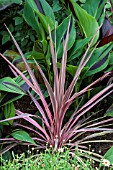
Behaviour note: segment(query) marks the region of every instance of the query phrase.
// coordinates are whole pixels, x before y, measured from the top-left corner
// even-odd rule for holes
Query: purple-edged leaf
[[[9,145],[0,151],[0,155],[1,155],[5,153],[11,149],[12,148],[16,146],[17,144],[18,143],[13,143]]]
[[[7,138],[1,138],[0,141],[15,141],[15,139],[13,138],[9,138],[5,137]]]
[[[33,115],[25,113],[20,114],[22,115],[16,116],[2,120],[0,120],[0,123],[4,122],[18,119],[31,116],[32,118]]]
[[[37,86],[35,88],[34,85],[30,82],[31,81],[27,79],[23,73],[10,62],[5,56],[0,53],[0,54],[11,66],[22,78],[35,92],[39,95],[41,100],[48,115],[52,125],[52,120],[51,113],[49,109],[49,107],[45,99],[39,86],[37,82],[36,83],[35,85]]]
[[[59,84],[58,73],[57,62],[57,58],[56,49],[55,50],[54,48],[52,40],[52,35],[51,34],[50,27],[48,27],[49,31],[50,41],[50,48],[52,59],[53,68],[54,78],[54,91],[56,101],[59,95]],[[55,36],[55,48],[56,48],[56,34]],[[55,30],[56,32],[56,27]]]
[[[70,130],[78,120],[78,119],[91,109],[93,107],[100,101],[113,92],[113,90],[110,91],[106,93],[106,90],[107,92],[109,88],[113,87],[113,84],[110,85],[99,93],[93,97],[91,98],[93,99],[88,100],[91,102],[88,102],[80,109],[76,112],[77,111],[74,112],[67,124],[65,128],[67,129],[67,133],[69,133]],[[88,106],[84,108],[86,109],[84,111],[83,109],[86,104]],[[77,116],[76,117],[76,118],[73,117]],[[102,95],[99,95],[100,94]],[[103,95],[104,94],[106,95]]]
[[[56,111],[56,102],[54,94],[52,89],[49,83],[42,70],[39,65],[36,61],[35,59],[35,61],[36,65],[39,71],[42,76],[45,83],[45,85],[48,91],[48,93],[50,97],[50,98],[53,108],[54,114]],[[52,118],[52,115],[51,116]]]
[[[36,106],[41,114],[47,127],[50,129],[50,125],[49,124],[46,116],[41,106],[37,100],[35,98],[29,91],[28,93],[29,95]]]
[[[25,66],[27,70],[34,85],[38,85],[37,84],[36,82],[37,82],[35,77],[26,59],[24,56],[24,55],[19,46],[12,34],[6,25],[5,26],[9,33],[16,47],[24,62]]]
[[[23,117],[23,118],[34,126],[43,133],[46,137],[49,142],[49,140],[50,139],[45,129],[40,126],[36,121],[29,117]],[[17,110],[16,111],[17,115],[20,115],[20,117],[22,113],[23,114],[21,111]]]
[[[67,52],[68,44],[69,34],[70,22],[69,20],[68,29],[66,35],[66,39],[64,45],[63,54],[61,64],[59,78],[59,99],[58,103],[59,101],[59,107],[61,103],[62,105],[62,102],[64,94],[65,83],[66,75],[66,68],[67,56]]]
[[[89,49],[90,49],[95,37],[97,34],[97,32],[96,32],[91,41],[86,51],[85,52],[84,56],[82,58],[77,70],[73,79],[70,85],[66,91],[65,94],[65,100],[67,101],[70,97],[72,93],[74,88],[79,76],[80,76],[80,74],[82,70],[90,58],[95,49],[97,45],[95,47],[89,55],[87,58],[87,55],[89,51]]]

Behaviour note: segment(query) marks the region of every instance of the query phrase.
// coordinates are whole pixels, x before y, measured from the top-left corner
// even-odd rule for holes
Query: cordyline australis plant
[[[30,77],[30,80],[27,79],[23,73],[10,62],[4,55],[0,54],[9,64],[12,69],[14,73],[20,75],[22,78],[30,87],[39,96],[42,103],[40,104],[33,96],[29,90],[28,93],[41,115],[42,116],[31,115],[33,114],[24,113],[19,110],[16,110],[16,116],[11,118],[0,121],[0,122],[4,122],[10,120],[20,119],[21,118],[28,122],[27,127],[26,125],[14,122],[14,124],[26,129],[30,130],[35,136],[31,138],[35,141],[35,145],[39,148],[46,148],[46,144],[50,145],[55,150],[56,150],[64,146],[68,146],[72,148],[76,147],[81,150],[85,150],[87,147],[84,145],[94,142],[104,142],[104,140],[96,140],[92,138],[109,133],[113,133],[113,129],[105,127],[107,122],[113,121],[113,118],[105,119],[98,118],[98,121],[92,120],[90,119],[94,116],[94,112],[88,116],[83,118],[84,115],[99,102],[111,93],[113,92],[113,84],[108,85],[108,86],[93,97],[86,103],[82,107],[75,110],[66,124],[64,122],[65,115],[70,106],[78,97],[82,95],[89,90],[91,90],[92,86],[106,77],[110,74],[110,72],[106,73],[95,81],[80,91],[75,93],[74,88],[76,85],[78,79],[83,68],[91,56],[95,48],[93,49],[91,53],[87,56],[90,48],[96,35],[95,34],[90,43],[80,63],[78,68],[72,81],[67,89],[65,89],[66,75],[67,48],[69,35],[69,31],[70,23],[69,23],[65,41],[63,48],[63,54],[60,68],[58,71],[57,62],[57,57],[56,50],[53,44],[50,28],[49,27],[50,45],[54,77],[54,84],[52,88],[48,81],[38,63],[35,61],[37,68],[42,76],[44,82],[47,89],[50,100],[48,104],[33,73],[26,60],[19,46],[14,38],[8,28],[7,29],[22,58]],[[5,139],[0,139],[0,141],[12,141],[13,144],[6,148],[7,150],[19,143],[23,144],[25,142],[19,141],[14,138],[3,138]],[[37,118],[41,120],[43,125],[42,126],[33,118]],[[83,134],[85,137],[80,138]],[[110,140],[105,140],[106,143]],[[28,127],[29,123],[31,125]],[[88,134],[87,132],[92,132]],[[86,132],[87,136],[85,134]],[[51,107],[50,105],[51,102]]]

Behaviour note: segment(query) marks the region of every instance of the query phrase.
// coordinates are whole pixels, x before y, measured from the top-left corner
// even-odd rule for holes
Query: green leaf
[[[6,32],[3,37],[2,40],[2,45],[3,45],[10,40],[10,35]]]
[[[99,0],[86,0],[86,1],[83,7],[88,13],[89,14],[93,16],[94,17],[95,17],[98,9],[98,6],[100,2]]]
[[[86,38],[84,39],[76,40],[73,46],[70,50],[69,52],[69,56],[67,60],[69,62],[76,58],[81,54],[83,49],[85,46],[86,45],[88,44],[91,39],[92,38]]]
[[[54,28],[54,21],[48,16],[46,16],[37,11],[35,11],[39,18],[41,23],[42,23],[42,24],[44,28],[47,33],[49,32],[48,29],[48,24],[50,26],[51,32]]]
[[[62,23],[58,26],[57,25],[56,32],[56,47],[58,58],[61,58],[63,50],[63,42],[65,39],[66,32],[68,27],[69,21],[71,18],[71,23],[69,35],[68,46],[68,50],[72,47],[75,41],[76,37],[75,21],[73,17],[72,19],[70,14],[66,19],[64,19]],[[52,32],[52,38],[54,42],[55,33],[54,29]]]
[[[19,130],[20,131],[13,132],[11,135],[12,137],[18,140],[31,143],[34,144],[36,144],[32,138],[31,138],[27,132]]]
[[[14,18],[15,22],[15,25],[18,25],[22,23],[23,22],[23,18],[21,17],[16,17]]]
[[[74,77],[76,70],[77,72],[78,66],[75,66],[67,64],[66,69],[66,70],[70,75]],[[81,72],[81,74],[85,72],[86,72],[87,68],[88,67],[84,67]],[[57,63],[59,69],[61,67],[61,63]],[[79,76],[79,78],[80,78],[80,77]]]
[[[26,0],[26,3],[33,9],[31,10],[35,10],[39,11],[36,4],[34,0]],[[30,12],[29,10],[28,12]]]
[[[109,55],[108,58],[105,59],[106,60],[101,63],[102,59],[105,60],[103,59],[108,55],[109,51],[113,48],[113,43],[110,43],[108,44],[96,49],[92,55],[90,59],[86,65],[89,69],[89,70],[86,75],[87,76],[92,75],[96,73],[101,71],[106,68],[109,63]],[[91,67],[95,65],[94,64],[98,63],[100,60],[100,64],[97,64],[96,68],[94,69],[92,69],[90,70]]]
[[[48,3],[44,0],[40,0],[41,5],[44,11],[44,13],[45,15],[50,17],[53,21],[55,21],[55,17],[52,9]]]
[[[105,153],[104,158],[110,161],[110,164],[113,164],[113,146]]]
[[[39,39],[41,39],[41,35],[40,34],[38,22],[36,17],[35,16],[34,11],[31,7],[29,3],[31,2],[27,3],[29,2],[27,1],[24,6],[23,16],[28,25],[30,25],[36,32]],[[36,9],[38,8],[36,7],[35,7]]]
[[[113,117],[113,103],[107,110],[105,115],[108,116],[109,116]]]
[[[95,18],[87,13],[87,11],[82,8],[76,3],[75,4],[74,0],[71,0],[71,2],[72,4],[76,15],[79,20],[81,27],[86,37],[89,37],[94,36],[94,35],[97,31],[99,28],[99,26]],[[97,39],[98,41],[99,34],[99,30],[96,36],[93,44],[96,43]]]
[[[66,71],[74,77],[76,70],[77,72],[78,66],[68,65],[67,65],[66,67]],[[85,72],[86,72],[87,68],[85,67],[84,67],[81,72],[81,74]],[[80,75],[79,79],[81,77]]]
[[[6,105],[5,104],[4,113],[5,118],[9,118],[14,117],[16,112],[15,109],[13,102],[10,103]],[[13,120],[8,121],[11,125],[13,122]]]
[[[53,11],[55,12],[59,12],[57,11],[61,10],[62,7],[61,7],[59,3],[55,3],[53,7]]]
[[[11,5],[12,3],[21,4],[22,4],[22,0],[0,0],[0,4],[1,6],[5,6],[6,4],[6,7]],[[1,8],[1,7],[0,6],[0,8]]]
[[[26,94],[24,92],[20,87],[13,79],[9,77],[5,77],[5,78],[0,79],[0,90],[3,91],[15,93],[22,94]]]
[[[102,0],[100,6],[99,4],[98,10],[96,16],[96,20],[97,20],[99,24],[103,24],[103,21],[105,16],[105,12],[103,12],[104,7],[105,9],[105,5],[107,2],[107,0]]]

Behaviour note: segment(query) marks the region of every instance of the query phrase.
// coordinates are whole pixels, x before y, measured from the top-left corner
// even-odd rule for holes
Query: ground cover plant
[[[15,110],[13,103],[6,105],[4,114],[6,119],[0,121],[1,124],[11,124],[14,128],[14,130],[8,134],[6,138],[1,138],[0,140],[2,145],[1,149],[1,155],[7,151],[18,144],[25,145],[29,144],[34,146],[39,149],[46,149],[46,144],[55,151],[61,149],[65,146],[69,147],[74,154],[75,148],[82,152],[89,153],[88,148],[89,143],[103,142],[112,142],[112,140],[103,140],[96,137],[102,136],[106,134],[111,134],[113,131],[110,124],[113,119],[111,115],[97,116],[94,116],[100,112],[90,112],[90,108],[91,109],[106,97],[113,92],[113,84],[108,84],[108,86],[104,87],[100,90],[92,95],[92,91],[94,90],[94,85],[96,84],[105,78],[111,75],[110,71],[112,67],[100,77],[99,77],[93,82],[91,77],[90,76],[103,70],[108,66],[108,56],[106,57],[111,49],[112,49],[112,43],[106,44],[105,43],[103,47],[97,48],[98,44],[94,45],[97,41],[99,34],[99,26],[97,22],[94,18],[92,20],[95,25],[95,29],[89,33],[87,30],[87,26],[82,21],[83,15],[80,19],[78,13],[77,16],[87,38],[86,44],[84,52],[84,55],[80,57],[74,70],[72,78],[68,78],[70,71],[73,67],[73,60],[76,59],[76,55],[73,52],[73,50],[69,51],[73,45],[73,44],[70,44],[70,38],[72,35],[71,31],[75,31],[74,27],[71,26],[74,20],[71,14],[62,24],[66,24],[68,28],[62,35],[63,38],[58,39],[58,30],[63,27],[62,25],[55,28],[50,18],[43,15],[38,11],[36,11],[37,7],[35,7],[35,11],[40,19],[40,23],[41,22],[46,24],[40,26],[45,28],[46,35],[49,33],[49,44],[45,43],[46,45],[46,50],[49,49],[49,56],[48,65],[51,72],[48,77],[44,68],[40,67],[41,63],[36,60],[36,55],[30,55],[35,66],[35,71],[36,69],[42,78],[42,81],[46,88],[47,95],[45,99],[45,97],[38,81],[34,72],[29,65],[29,60],[26,59],[26,55],[24,56],[19,46],[11,33],[7,27],[7,29],[13,41],[16,46],[19,53],[19,57],[21,56],[23,62],[28,73],[29,74],[23,73],[2,54],[0,54],[8,63],[18,82],[24,82],[27,86],[26,92],[20,85],[15,83],[12,79],[5,79],[0,83],[4,88],[12,90],[14,93],[14,90],[21,95],[23,95],[27,92],[36,106],[38,111],[37,114],[33,114],[25,113],[19,110]],[[101,65],[92,71],[91,68],[95,65],[94,56],[98,57],[99,56],[102,60],[105,56],[107,59],[102,68]],[[80,9],[84,15],[89,18],[89,14],[86,13],[78,4],[71,1],[74,8],[76,14]],[[90,151],[91,159],[100,162],[103,157],[99,154],[94,153]],[[81,88],[82,81],[78,83],[81,79],[82,72],[85,78],[89,77],[89,81],[91,79],[85,86]],[[23,119],[29,123],[27,125],[23,123],[18,123],[17,119]],[[40,100],[36,99],[30,89],[37,95]],[[108,164],[112,164],[112,160],[108,158],[110,153],[105,155],[111,163]],[[65,64],[70,61],[70,56],[72,57],[70,62],[71,66]],[[87,93],[88,98],[84,101],[84,97]],[[7,147],[3,147],[6,143],[10,143]],[[64,119],[68,115],[69,120]],[[76,45],[74,47],[74,52],[76,51],[75,49]],[[88,157],[87,153],[84,157]],[[30,8],[27,5],[26,8]],[[84,73],[82,71],[85,69]],[[48,22],[46,22],[46,18]],[[39,50],[37,54],[39,54]],[[29,134],[26,132],[30,132]],[[73,42],[74,43],[75,37]]]
[[[101,160],[101,164],[97,168],[94,164],[90,157],[86,159],[82,160],[81,157],[85,157],[83,156],[87,153],[80,153],[77,151],[76,150],[73,156],[72,156],[67,148],[61,149],[63,150],[58,150],[58,152],[51,151],[51,149],[46,148],[46,150],[42,153],[40,153],[37,149],[37,153],[33,154],[34,148],[32,148],[30,152],[30,150],[27,150],[27,158],[23,152],[21,155],[15,155],[12,151],[13,159],[12,161],[4,160],[1,156],[1,163],[2,161],[1,168],[1,169],[5,170],[7,169],[11,170],[14,169],[19,170],[20,168],[23,170],[31,169],[35,170],[39,169],[38,170],[44,169],[42,170],[56,170],[54,169],[63,170],[67,169],[70,170],[91,170],[96,169],[100,170],[108,167],[109,165],[109,169],[112,170],[113,167],[108,164],[106,165],[105,161],[108,161],[106,160]]]

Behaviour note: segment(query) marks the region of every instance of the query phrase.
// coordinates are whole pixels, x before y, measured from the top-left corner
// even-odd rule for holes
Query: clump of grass
[[[15,155],[12,151],[12,157],[13,157],[12,161],[10,160],[4,160],[1,156],[1,160],[2,166],[1,164],[0,170],[11,170],[13,169],[18,170],[22,169],[20,170],[67,170],[65,169],[72,170],[90,170],[99,169],[101,168],[94,167],[94,161],[91,159],[90,154],[85,160],[84,154],[86,154],[87,153],[82,153],[77,150],[76,149],[75,153],[70,152],[70,150],[66,148],[62,148],[57,151],[53,151],[53,150],[47,148],[44,152],[39,152],[37,149],[37,154],[34,154],[34,148],[32,148],[32,151],[28,150],[27,153],[28,153],[26,158],[25,153],[23,153],[20,155]],[[111,169],[113,169],[113,165],[112,167],[108,167]],[[83,156],[83,160],[82,158]]]

